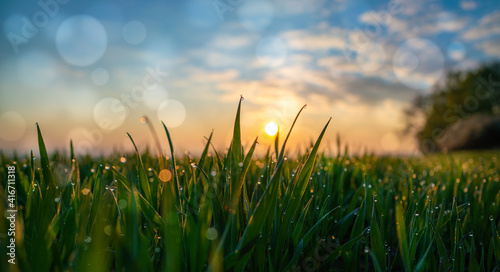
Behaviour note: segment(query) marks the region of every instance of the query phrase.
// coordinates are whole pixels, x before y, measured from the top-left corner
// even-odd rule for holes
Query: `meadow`
[[[11,265],[7,254],[9,221],[5,216],[0,219],[0,257],[1,271],[288,271],[500,271],[500,157],[496,152],[474,152],[413,157],[365,155],[351,156],[347,147],[337,141],[337,155],[326,155],[320,146],[330,121],[326,120],[324,129],[318,128],[318,138],[308,149],[296,154],[287,154],[286,142],[293,135],[293,128],[285,135],[278,134],[274,145],[268,148],[266,156],[258,157],[254,155],[258,139],[250,146],[242,147],[240,125],[241,100],[236,113],[232,142],[226,153],[216,150],[211,143],[211,133],[201,156],[192,158],[188,153],[178,157],[167,127],[162,127],[168,138],[169,154],[158,155],[156,151],[139,150],[127,155],[118,154],[102,157],[74,154],[72,144],[68,154],[61,152],[47,153],[42,135],[43,127],[38,129],[39,158],[29,154],[9,156],[0,153],[0,214],[6,214],[9,208],[8,171],[15,165],[16,213],[15,239],[16,263]]]

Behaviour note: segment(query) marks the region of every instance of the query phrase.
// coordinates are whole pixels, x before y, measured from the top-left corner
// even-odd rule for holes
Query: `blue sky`
[[[130,132],[142,148],[151,143],[148,129],[138,121],[146,114],[160,132],[159,119],[170,127],[178,150],[189,150],[196,153],[203,147],[202,136],[207,136],[213,128],[216,147],[224,148],[229,144],[235,111],[240,95],[244,95],[242,123],[245,142],[259,135],[261,142],[269,143],[273,140],[263,132],[265,125],[273,120],[285,131],[302,105],[309,104],[297,125],[292,142],[295,146],[303,146],[317,135],[330,116],[334,119],[326,141],[331,143],[339,132],[354,150],[368,149],[377,152],[412,152],[416,149],[411,139],[398,137],[398,133],[404,125],[401,112],[416,94],[428,92],[441,82],[448,71],[472,69],[482,63],[498,60],[500,56],[500,4],[496,1],[344,1],[258,0],[162,1],[107,1],[44,0],[38,1],[3,1],[0,10],[2,37],[0,41],[0,149],[25,151],[36,148],[35,121],[40,124],[50,149],[66,148],[71,138],[80,152],[110,152],[113,148],[128,150],[131,146],[124,132]]]

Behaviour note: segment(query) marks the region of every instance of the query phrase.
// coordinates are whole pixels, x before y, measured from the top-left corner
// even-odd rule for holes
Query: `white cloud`
[[[496,38],[498,39],[490,40],[486,41],[477,45],[476,44],[476,48],[482,50],[487,54],[491,56],[498,57],[500,58],[500,45],[499,47],[500,42],[500,38]]]
[[[221,82],[230,81],[235,79],[239,77],[240,72],[235,69],[231,69],[220,71],[209,71],[197,68],[192,67],[187,69],[190,76],[192,82],[198,83],[211,82]]]
[[[473,10],[477,8],[477,3],[474,1],[461,1],[460,3],[460,7],[464,10]]]
[[[341,28],[334,27],[330,27],[327,29],[319,31],[312,30],[296,30],[288,31],[280,35],[287,43],[287,46],[292,49],[298,50],[311,51],[319,50],[340,49],[344,48],[346,44],[346,37],[348,32]]]
[[[237,49],[251,45],[254,41],[254,39],[253,35],[242,35],[238,36],[234,35],[225,35],[221,34],[216,36],[215,36],[211,42],[210,41],[210,46],[219,49]]]
[[[469,28],[466,32],[462,34],[462,38],[466,40],[474,40],[483,38],[495,35],[500,34],[500,11],[496,11],[482,17],[479,21],[479,23]]]

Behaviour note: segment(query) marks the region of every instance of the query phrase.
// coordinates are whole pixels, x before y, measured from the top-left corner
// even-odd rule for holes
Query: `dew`
[[[268,249],[269,250],[273,249],[272,248],[269,244]]]
[[[112,232],[112,226],[110,225],[108,225],[104,227],[104,233],[109,236],[111,236]]]
[[[56,198],[53,200],[57,203],[61,202],[60,201],[60,198]]]
[[[261,185],[261,182],[259,181],[256,183],[259,185]]]
[[[108,166],[107,164],[105,167],[106,170],[109,170],[110,168],[109,164]]]
[[[85,243],[90,243],[92,240],[93,239],[89,236],[87,236],[84,240]]]
[[[237,165],[239,165],[239,167],[243,167],[244,163],[243,165],[243,162],[241,162]]]
[[[120,159],[121,164],[122,163],[126,163],[127,161],[126,157],[122,156]]]
[[[190,164],[192,168],[196,168],[197,166],[197,164],[193,162]]]
[[[244,98],[241,94],[240,96],[240,100],[243,101],[244,99]]]
[[[183,191],[183,187],[182,186],[178,188],[180,189],[178,190]]]
[[[259,142],[256,142],[256,146],[259,146]]]
[[[215,170],[214,170],[212,171],[211,172],[211,176],[216,176],[216,174],[217,174]]]
[[[469,233],[470,238],[471,237],[475,236],[474,235],[472,231],[470,232]]]
[[[369,252],[369,248],[367,247],[365,247],[364,250],[365,253],[368,253]]]
[[[215,240],[218,236],[218,233],[216,229],[214,228],[209,228],[206,232],[206,238],[209,240],[213,240],[211,241]]]
[[[36,183],[33,185],[36,187],[39,185]]]
[[[156,247],[155,250],[155,252],[159,253],[160,252],[160,248],[158,247]]]

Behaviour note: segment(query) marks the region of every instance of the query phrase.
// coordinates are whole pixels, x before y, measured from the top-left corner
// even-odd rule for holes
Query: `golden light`
[[[278,126],[277,124],[273,122],[270,122],[266,124],[265,129],[266,134],[268,134],[270,136],[275,136],[278,131]]]
[[[172,174],[169,170],[165,169],[164,169],[160,171],[159,176],[160,180],[164,181],[162,182],[167,182],[172,178]]]

